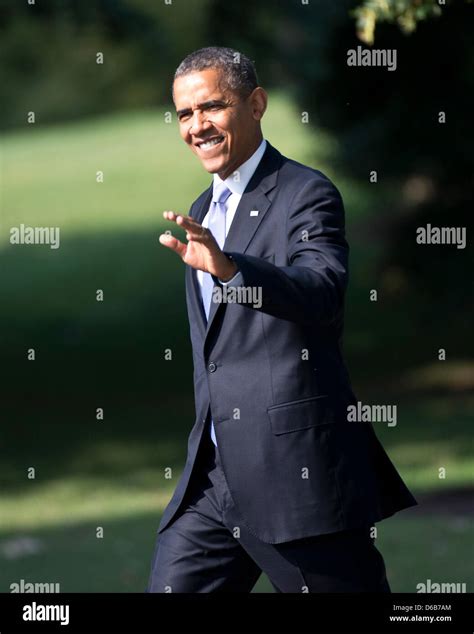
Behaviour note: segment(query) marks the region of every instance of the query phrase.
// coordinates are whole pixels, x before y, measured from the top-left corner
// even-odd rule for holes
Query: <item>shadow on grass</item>
[[[2,459],[1,477],[5,487],[18,489],[28,485],[26,468],[34,465],[42,482],[70,473],[112,477],[138,466],[164,465],[178,468],[185,463],[186,438],[194,422],[192,358],[184,296],[184,264],[158,243],[158,228],[146,232],[65,236],[59,250],[51,250],[46,246],[10,247],[2,252],[5,273],[1,283],[4,304],[0,324],[4,364],[8,369],[2,406],[5,424],[2,433],[9,452]],[[101,461],[104,457],[96,448],[107,443],[131,443],[131,459]],[[104,301],[96,301],[97,289],[103,290]],[[103,408],[103,420],[96,418],[97,408]],[[27,360],[28,351],[34,351],[35,360]]]

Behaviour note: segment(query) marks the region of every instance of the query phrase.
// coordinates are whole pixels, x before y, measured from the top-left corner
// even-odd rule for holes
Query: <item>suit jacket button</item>
[[[211,362],[210,364],[209,362],[208,368],[209,372],[215,372],[217,368],[216,367],[215,363]]]

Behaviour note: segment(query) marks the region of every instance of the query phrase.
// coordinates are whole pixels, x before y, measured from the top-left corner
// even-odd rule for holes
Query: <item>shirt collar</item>
[[[256,170],[262,158],[266,148],[266,140],[263,138],[255,153],[226,179],[224,181],[216,174],[214,174],[213,187],[216,188],[221,183],[225,183],[225,184],[233,194],[242,195]],[[237,171],[239,174],[239,180],[234,179]]]

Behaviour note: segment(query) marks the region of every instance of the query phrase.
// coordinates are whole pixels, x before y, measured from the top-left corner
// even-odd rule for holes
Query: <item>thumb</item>
[[[175,252],[182,258],[184,258],[186,251],[186,245],[181,242],[173,236],[169,234],[162,234],[159,236],[159,240],[162,245],[169,248]]]

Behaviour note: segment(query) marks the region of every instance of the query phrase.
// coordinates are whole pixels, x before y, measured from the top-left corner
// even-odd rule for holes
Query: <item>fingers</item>
[[[176,222],[176,224],[186,230],[186,240],[197,242],[203,244],[211,249],[215,248],[219,249],[219,248],[210,230],[204,227],[198,222],[189,216],[183,216],[170,211],[164,211],[163,215],[165,219]],[[170,246],[167,243],[166,246]]]
[[[207,229],[201,226],[197,233],[189,232],[186,233],[186,240],[201,243],[211,249],[214,245],[217,245],[211,232]]]
[[[163,213],[163,217],[168,220],[172,220],[175,221],[178,215],[171,211],[164,211]]]
[[[189,216],[185,216],[177,214],[171,211],[164,211],[163,214],[164,218],[168,220],[173,221],[184,229],[193,236],[203,236],[207,231],[202,225],[195,220]]]
[[[179,256],[183,258],[186,252],[186,245],[181,242],[173,236],[169,234],[162,234],[159,236],[159,240],[162,245],[167,247],[176,252]]]

